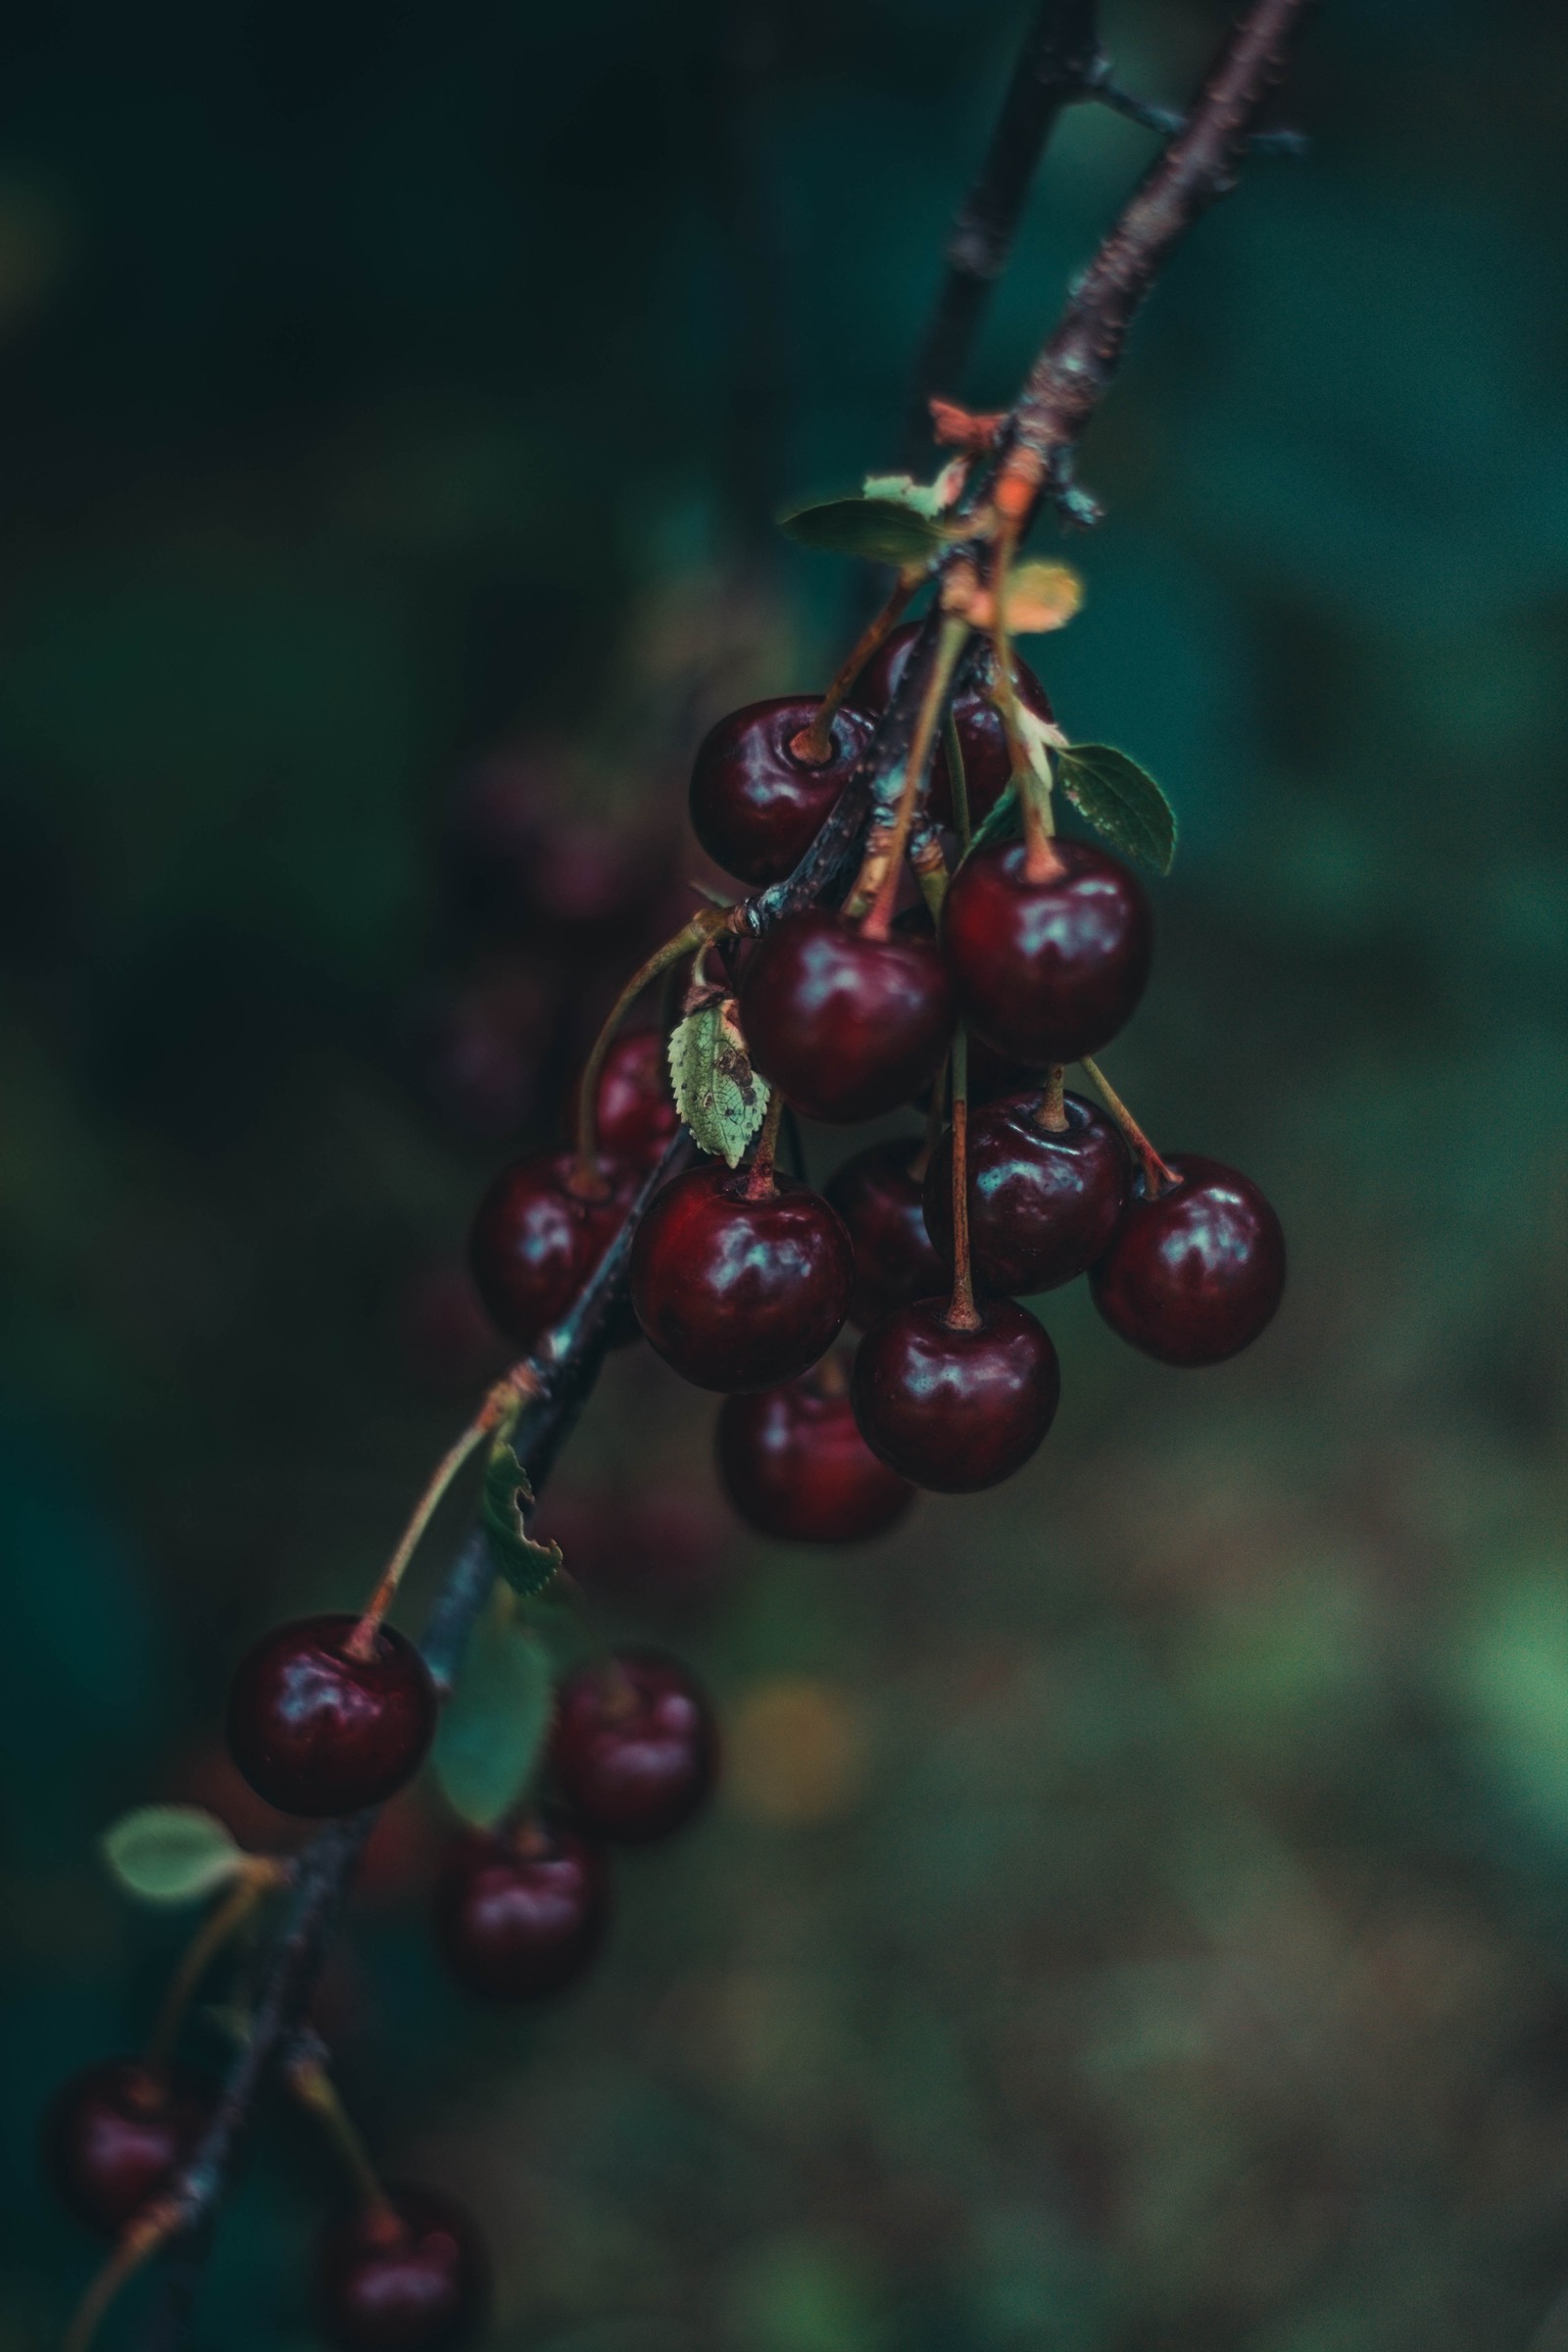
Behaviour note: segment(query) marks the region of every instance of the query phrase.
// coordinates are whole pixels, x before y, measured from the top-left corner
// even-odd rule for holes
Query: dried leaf
[[[1007,576],[1004,601],[1004,619],[1010,634],[1040,633],[1060,628],[1080,611],[1084,593],[1081,577],[1067,565],[1043,562],[1029,562],[1015,567]]]

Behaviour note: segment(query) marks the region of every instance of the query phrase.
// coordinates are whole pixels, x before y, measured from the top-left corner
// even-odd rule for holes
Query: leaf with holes
[[[902,497],[851,497],[797,508],[780,516],[780,526],[787,536],[808,547],[904,568],[923,564],[947,543],[947,534],[940,523]]]
[[[242,1872],[248,1859],[224,1824],[200,1808],[182,1805],[145,1806],[123,1816],[103,1835],[99,1848],[112,1877],[123,1891],[148,1904],[175,1906],[199,1901]]]
[[[1155,780],[1124,752],[1102,744],[1075,744],[1057,754],[1058,780],[1063,794],[1088,823],[1127,855],[1163,875],[1170,871],[1177,843],[1177,823],[1171,805]]]
[[[1067,565],[1043,562],[1029,562],[1015,567],[1008,573],[1004,598],[1004,616],[1008,631],[1018,634],[1040,633],[1063,627],[1081,609],[1084,593],[1081,577]]]
[[[493,1440],[486,1464],[480,1506],[480,1517],[500,1573],[519,1597],[530,1598],[545,1589],[563,1564],[560,1544],[539,1543],[528,1534],[523,1511],[534,1503],[532,1488],[505,1429]]]
[[[473,1633],[456,1688],[443,1712],[432,1749],[433,1768],[444,1796],[462,1819],[479,1829],[490,1829],[522,1799],[551,1725],[553,1680],[550,1661],[542,1643],[518,1621],[511,1592],[497,1587]]]
[[[733,998],[722,997],[686,1014],[671,1035],[667,1054],[677,1111],[703,1152],[723,1157],[730,1167],[736,1167],[747,1146],[762,1124],[769,1098],[768,1084],[754,1071]]]

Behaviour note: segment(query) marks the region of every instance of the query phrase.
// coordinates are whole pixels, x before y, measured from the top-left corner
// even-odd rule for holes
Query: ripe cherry
[[[971,823],[977,824],[988,813],[1010,778],[1011,762],[1001,713],[987,689],[997,676],[994,654],[986,647],[979,656],[980,681],[965,684],[953,699],[952,712],[959,737]],[[912,622],[894,632],[858,682],[857,697],[867,710],[880,713],[887,706],[903,677],[921,624]],[[956,821],[947,753],[940,739],[932,762],[927,804],[934,822],[950,826]],[[1015,692],[1020,703],[1048,723],[1054,717],[1050,702],[1034,671],[1014,656]]]
[[[592,1831],[617,1843],[641,1843],[665,1837],[685,1824],[709,1795],[717,1768],[717,1741],[710,1711],[697,1684],[676,1661],[646,1651],[622,1651],[579,1669],[561,1686],[549,1760],[556,1785],[577,1818]]]
[[[495,1179],[480,1203],[470,1237],[470,1265],[481,1297],[496,1325],[520,1347],[528,1348],[568,1309],[613,1237],[640,1180],[641,1170],[633,1161],[602,1154],[596,1164],[601,1191],[581,1185],[577,1157],[570,1150],[533,1154],[513,1164]]]
[[[1259,1189],[1240,1173],[1206,1157],[1185,1153],[1166,1162],[1179,1181],[1151,1200],[1139,1181],[1110,1245],[1091,1275],[1091,1292],[1104,1320],[1135,1347],[1166,1363],[1193,1368],[1224,1360],[1250,1345],[1268,1324],[1280,1303],[1286,1276],[1285,1239],[1277,1215]]]
[[[474,2341],[486,2316],[490,2293],[489,2258],[473,2221],[459,2205],[428,2188],[399,2182],[387,2187],[385,2205],[364,2207],[326,2231],[317,2254],[317,2297],[323,2332],[341,2352],[456,2352]]]
[[[659,1158],[679,1124],[670,1087],[664,1039],[658,1030],[636,1028],[620,1031],[611,1043],[601,1072],[596,1104],[596,1130],[601,1151],[612,1158],[645,1162]],[[573,1088],[567,1128],[576,1127],[576,1092]]]
[[[903,1103],[935,1077],[951,1037],[955,1015],[952,985],[941,956],[928,940],[903,931],[878,940],[835,913],[816,908],[789,917],[764,937],[747,967],[740,994],[741,1020],[755,1065],[802,1114],[830,1123],[855,1123],[881,1115]]]
[[[435,1901],[435,1926],[440,1946],[457,1979],[469,1989],[495,2001],[529,2001],[559,1993],[583,1973],[599,1949],[609,1913],[609,1873],[602,1849],[559,1819],[546,1815],[528,1817],[494,1832],[469,1832],[454,1846],[442,1875]]]
[[[1028,880],[1025,843],[992,844],[961,864],[945,901],[941,937],[961,1013],[996,1051],[1034,1067],[1069,1062],[1095,1053],[1118,1033],[1142,997],[1152,960],[1152,925],[1147,895],[1131,873],[1098,847],[1058,838],[1054,847],[1059,871],[1045,881]]]
[[[854,1273],[854,1252],[841,1219],[817,1192],[776,1171],[759,1192],[755,1170],[732,1171],[711,1160],[682,1174],[657,1195],[637,1230],[631,1253],[630,1294],[638,1321],[652,1346],[679,1374],[699,1387],[724,1391],[768,1389],[805,1371],[827,1349],[844,1323]]]
[[[817,715],[818,699],[796,697],[760,701],[730,713],[712,728],[698,751],[690,788],[690,821],[701,845],[723,869],[755,888],[783,879],[799,861],[851,776],[873,732],[875,722],[861,710],[842,705],[831,721],[831,756],[815,764],[793,747]]]
[[[210,2086],[184,2070],[148,2067],[133,2061],[106,2061],[83,2070],[64,2084],[53,2102],[44,2132],[47,2166],[61,2199],[75,2218],[105,2236],[117,2236],[152,2199],[168,2191],[192,2155],[211,2118],[214,2101]]]
[[[241,1773],[256,1792],[281,1812],[316,1817],[352,1813],[386,1799],[410,1780],[424,1758],[435,1729],[438,1702],[430,1675],[417,1650],[398,1632],[383,1624],[374,1629],[369,1658],[360,1658],[349,1647],[360,1620],[336,1612],[282,1625],[265,1636],[242,1660],[230,1689],[227,1723],[228,1746]]]
[[[1105,1250],[1126,1201],[1129,1179],[1128,1156],[1113,1123],[1084,1099],[1069,1093],[1060,1096],[1058,1128],[1044,1123],[1053,1099],[1048,1091],[1011,1094],[970,1112],[967,1133],[970,1245],[975,1277],[988,1291],[1028,1294],[1054,1289],[1082,1275]],[[953,1250],[952,1135],[948,1133],[933,1154],[924,1189],[924,1219],[943,1264],[951,1266]]]
[[[858,1429],[844,1375],[830,1357],[824,1366],[795,1382],[758,1396],[728,1397],[720,1409],[715,1434],[715,1454],[720,1481],[741,1519],[763,1536],[794,1542],[842,1544],[860,1542],[885,1533],[904,1516],[913,1498],[913,1489],[870,1450]]]
[[[843,1164],[826,1187],[826,1197],[842,1216],[854,1246],[856,1274],[848,1319],[864,1330],[893,1308],[943,1289],[945,1272],[927,1231],[921,1177],[913,1172],[925,1150],[919,1138],[899,1138],[868,1147]]]
[[[1054,1346],[1039,1320],[1011,1299],[991,1299],[978,1306],[975,1328],[955,1327],[944,1299],[928,1298],[895,1311],[864,1335],[851,1378],[854,1408],[862,1436],[881,1459],[917,1486],[941,1493],[968,1493],[1001,1483],[1027,1462],[1049,1431],[1059,1397],[1059,1369]]]

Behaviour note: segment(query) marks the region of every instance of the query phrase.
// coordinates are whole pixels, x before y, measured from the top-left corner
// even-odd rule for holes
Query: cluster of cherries
[[[1125,1340],[1169,1364],[1210,1365],[1246,1347],[1270,1320],[1284,1288],[1285,1250],[1278,1219],[1255,1184],[1212,1159],[1130,1151],[1116,1122],[1061,1084],[1063,1067],[1097,1054],[1128,1021],[1149,980],[1153,933],[1147,894],[1132,872],[1099,846],[1057,838],[1041,865],[1027,841],[992,842],[961,860],[935,926],[919,906],[888,923],[813,908],[785,917],[749,953],[737,975],[739,1017],[754,1065],[793,1111],[827,1125],[860,1124],[932,1095],[961,1023],[971,1043],[962,1245],[953,1212],[955,1131],[875,1145],[844,1165],[822,1194],[779,1169],[766,1150],[735,1172],[712,1160],[671,1179],[656,1196],[634,1237],[629,1289],[637,1325],[660,1354],[694,1385],[726,1394],[716,1432],[720,1475],[741,1516],[766,1535],[852,1542],[891,1526],[917,1488],[967,1493],[1001,1482],[1027,1461],[1049,1430],[1060,1393],[1056,1354],[1040,1320],[1018,1300],[1088,1274],[1098,1309]],[[564,1313],[598,1261],[675,1121],[657,1034],[633,1030],[615,1040],[599,1081],[597,1150],[536,1152],[502,1172],[479,1208],[470,1260],[488,1311],[525,1348]],[[748,885],[766,886],[791,872],[855,770],[915,641],[912,626],[895,633],[860,683],[856,706],[790,697],[748,706],[717,724],[699,751],[690,794],[694,828],[709,855]],[[1004,789],[1013,763],[985,666],[952,706],[969,809],[980,820]],[[952,823],[955,788],[944,748],[934,758],[927,801],[934,821]],[[1016,662],[1013,689],[1043,720],[1052,715],[1040,682]],[[849,1374],[830,1351],[847,1320],[864,1332]]]

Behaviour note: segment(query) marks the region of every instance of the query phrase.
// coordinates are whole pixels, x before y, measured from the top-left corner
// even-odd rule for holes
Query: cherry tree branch
[[[1062,495],[1073,451],[1115,373],[1133,318],[1180,238],[1229,186],[1307,0],[1252,0],[1178,134],[1147,173],[1074,291],[1001,433],[998,466],[965,501],[976,516],[993,488],[1013,468],[1033,489]],[[282,2043],[308,2009],[323,1957],[374,1820],[373,1812],[326,1825],[300,1855],[291,1904],[269,1958],[246,2044],[233,2061],[212,2125],[173,2192],[183,2209],[183,2230],[164,2267],[164,2290],[145,2343],[172,2352],[188,2342],[196,2271],[260,2088]],[[694,1148],[682,1131],[647,1178],[604,1258],[568,1315],[529,1360],[535,1388],[514,1433],[517,1456],[537,1493],[597,1380],[614,1321],[625,1309],[627,1265],[637,1223],[657,1189],[690,1159]],[[940,610],[934,608],[861,763],[792,876],[744,904],[737,924],[756,937],[804,905],[842,898],[854,873],[858,847],[872,811],[892,804],[901,788],[935,649]],[[448,1692],[495,1574],[487,1543],[476,1529],[460,1548],[431,1611],[421,1648],[440,1690]],[[971,541],[954,551],[949,563],[973,553]]]

